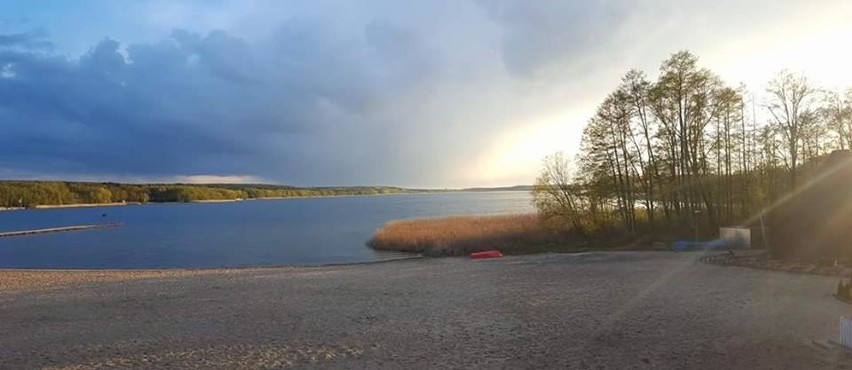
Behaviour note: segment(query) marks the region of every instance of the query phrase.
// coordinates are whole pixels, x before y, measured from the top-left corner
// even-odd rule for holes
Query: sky
[[[852,87],[852,2],[845,0],[726,0],[706,1],[476,0],[370,1],[348,0],[209,0],[187,1],[96,0],[10,1],[0,2],[0,179],[51,179],[138,182],[261,182],[307,186],[374,185],[438,188],[531,184],[545,155],[558,151],[576,154],[582,129],[596,107],[630,68],[639,68],[654,79],[662,60],[684,48],[700,56],[700,63],[734,86],[743,83],[759,94],[770,79],[782,69],[805,73],[814,84],[829,89]]]

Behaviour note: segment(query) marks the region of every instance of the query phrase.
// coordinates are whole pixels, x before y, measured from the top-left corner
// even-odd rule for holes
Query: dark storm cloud
[[[0,142],[0,167],[10,170],[65,174],[125,174],[158,176],[192,174],[249,174],[275,180],[322,182],[335,180],[338,176],[329,173],[327,157],[341,154],[328,147],[329,155],[313,149],[323,146],[318,134],[359,120],[382,94],[392,94],[412,70],[428,68],[417,46],[415,35],[386,22],[369,23],[361,40],[339,40],[325,33],[316,22],[290,21],[277,30],[270,45],[251,45],[220,30],[201,35],[176,29],[169,38],[155,43],[129,45],[124,51],[116,40],[104,39],[77,60],[43,51],[44,40],[28,34],[0,34],[0,120],[4,126]]]
[[[119,52],[117,41],[103,40],[77,61],[58,56],[23,50],[7,50],[0,53],[0,64],[5,66],[6,76],[0,80],[0,109],[5,128],[1,146],[3,166],[7,168],[38,169],[51,172],[86,171],[97,173],[113,173],[120,171],[151,173],[181,170],[182,165],[193,158],[219,153],[237,153],[244,150],[239,142],[227,140],[220,134],[229,129],[226,125],[201,125],[214,117],[215,109],[203,108],[209,89],[229,89],[228,83],[216,82],[210,73],[186,63],[190,53],[175,43],[165,42],[158,45],[134,46],[128,50],[129,64]],[[216,94],[223,99],[228,94]]]

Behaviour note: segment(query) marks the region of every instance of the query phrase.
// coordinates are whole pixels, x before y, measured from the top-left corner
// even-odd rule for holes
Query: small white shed
[[[719,237],[723,240],[730,243],[730,245],[740,248],[751,248],[751,229],[744,227],[721,227],[719,233]]]

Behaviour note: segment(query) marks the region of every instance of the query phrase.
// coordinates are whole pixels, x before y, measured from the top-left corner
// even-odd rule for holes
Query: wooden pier
[[[0,232],[0,237],[8,237],[32,235],[50,233],[74,231],[78,231],[113,227],[117,227],[123,225],[122,223],[106,223],[102,224],[83,225],[60,227],[40,229]]]

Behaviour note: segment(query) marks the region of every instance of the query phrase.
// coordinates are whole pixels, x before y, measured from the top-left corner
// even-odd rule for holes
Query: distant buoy
[[[470,254],[470,259],[477,259],[494,258],[498,258],[503,256],[501,252],[498,250],[488,250],[490,251],[474,252]]]

